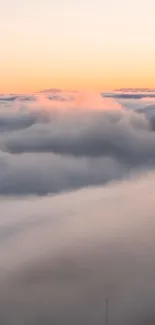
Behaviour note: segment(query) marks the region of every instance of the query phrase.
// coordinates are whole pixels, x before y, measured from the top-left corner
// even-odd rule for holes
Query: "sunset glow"
[[[59,0],[55,1],[51,0],[40,1],[34,0],[24,2],[17,0],[13,1],[9,0],[2,0],[1,9],[1,31],[0,40],[3,45],[1,49],[0,72],[1,72],[0,85],[0,93],[19,92],[33,92],[44,88],[55,87],[74,89],[108,90],[121,87],[155,87],[155,44],[153,41],[152,34],[155,29],[154,13],[155,11],[155,2],[152,0],[145,2],[131,0],[129,4],[121,0],[116,1],[112,0],[106,2],[102,0],[91,1],[73,0]]]

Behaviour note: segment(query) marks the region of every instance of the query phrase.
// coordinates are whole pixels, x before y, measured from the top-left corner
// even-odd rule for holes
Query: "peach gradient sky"
[[[107,1],[103,0],[29,0],[25,1],[15,0],[1,0],[0,23],[1,32],[0,37],[1,48],[0,53],[0,93],[7,92],[31,92],[46,88],[56,87],[69,88],[83,88],[97,90],[107,90],[117,87],[155,87],[155,44],[154,39],[155,21],[154,17],[155,11],[155,0],[149,0],[145,1],[137,0],[111,0]]]

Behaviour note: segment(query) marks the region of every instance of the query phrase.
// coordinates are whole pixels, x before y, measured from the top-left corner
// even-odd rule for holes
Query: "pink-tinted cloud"
[[[37,94],[36,101],[34,102],[29,102],[29,106],[28,104],[29,109],[34,110],[42,110],[50,112],[50,111],[57,110],[63,112],[71,111],[92,110],[118,110],[122,109],[122,106],[115,99],[111,98],[103,98],[99,93],[91,92],[77,92],[73,93],[69,92],[62,92],[64,93],[54,95],[53,98],[50,94],[50,97],[44,94],[38,95]],[[15,104],[17,108],[18,105],[19,109],[24,106],[22,102],[22,106],[20,101],[19,101],[15,103]]]

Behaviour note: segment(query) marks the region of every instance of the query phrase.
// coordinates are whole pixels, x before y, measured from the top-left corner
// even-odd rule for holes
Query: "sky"
[[[155,13],[155,4],[154,0],[143,1],[139,0],[134,1],[114,0],[105,1],[105,0],[29,0],[25,1],[15,0],[0,0],[0,41],[1,45],[0,62],[0,93],[10,93],[14,92],[21,93],[37,91],[44,88],[57,87],[68,89],[80,89],[107,90],[122,87],[155,87],[155,44],[153,35],[155,28],[154,11]]]

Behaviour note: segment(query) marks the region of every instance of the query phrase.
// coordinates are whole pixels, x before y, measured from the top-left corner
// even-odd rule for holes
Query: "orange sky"
[[[49,0],[40,0],[40,3],[36,0],[28,0],[25,2],[17,0],[2,0],[1,7],[1,25],[0,42],[1,46],[0,61],[0,93],[8,93],[13,92],[17,93],[38,91],[42,89],[56,87],[60,88],[79,89],[108,90],[121,87],[155,87],[155,42],[153,42],[152,33],[155,29],[155,22],[154,18],[155,6],[155,0],[149,0],[146,2],[130,0],[128,3],[121,0],[111,0],[107,1],[99,0],[94,1],[70,0],[59,0],[55,1]]]

